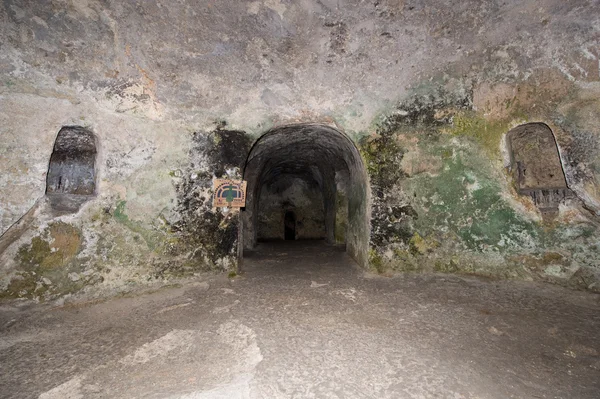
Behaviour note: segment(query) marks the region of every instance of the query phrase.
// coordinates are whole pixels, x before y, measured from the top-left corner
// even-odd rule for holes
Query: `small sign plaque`
[[[246,189],[247,181],[239,181],[224,179],[213,179],[214,196],[213,205],[215,207],[245,207],[246,195]]]

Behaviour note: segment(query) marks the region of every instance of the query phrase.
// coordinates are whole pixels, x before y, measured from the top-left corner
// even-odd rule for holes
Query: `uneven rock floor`
[[[600,296],[547,285],[507,281],[500,282],[440,275],[402,275],[391,278],[364,275],[341,249],[314,242],[286,244],[264,244],[246,259],[244,276],[230,280],[224,276],[130,298],[119,298],[96,304],[57,307],[50,305],[5,305],[0,308],[0,398],[463,398],[600,398]]]

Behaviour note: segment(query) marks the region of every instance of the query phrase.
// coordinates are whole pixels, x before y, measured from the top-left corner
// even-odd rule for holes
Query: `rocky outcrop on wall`
[[[189,261],[199,263],[204,270],[235,270],[237,263],[237,251],[239,220],[239,209],[229,208],[213,208],[213,178],[242,180],[242,173],[251,142],[249,137],[243,132],[218,128],[209,134],[201,132],[193,133],[192,146],[189,153],[190,163],[183,171],[174,172],[177,193],[176,220],[172,222],[171,229],[176,233],[177,243],[172,250],[181,253],[187,253]]]
[[[472,104],[472,96],[463,97],[432,87],[428,95],[418,94],[399,105],[397,111],[380,123],[376,133],[363,139],[361,148],[367,162],[374,194],[371,242],[370,265],[382,273],[391,270],[458,272],[501,277],[540,279],[600,291],[600,258],[597,251],[600,241],[598,217],[588,204],[588,198],[566,197],[557,198],[559,209],[557,219],[545,220],[531,195],[520,195],[517,185],[508,169],[505,135],[514,127],[530,121],[544,121],[554,126],[559,142],[573,142],[577,132],[563,130],[555,124],[555,111],[540,110],[513,100],[512,104],[502,104],[502,111],[508,113],[502,118],[491,118]],[[570,146],[560,147],[562,159],[569,159]],[[589,170],[594,161],[577,163],[578,168]],[[569,183],[575,186],[581,182],[571,173]],[[479,97],[480,85],[472,88]],[[587,177],[593,181],[598,178],[592,173]],[[545,87],[550,93],[557,87]]]
[[[120,138],[122,146],[109,155],[103,153],[99,166],[103,176],[98,196],[76,214],[56,213],[48,199],[42,196],[32,214],[2,237],[1,257],[2,261],[1,296],[49,299],[82,292],[97,295],[125,291],[144,285],[161,284],[202,271],[235,269],[238,229],[238,213],[231,210],[213,209],[212,204],[212,182],[214,177],[239,177],[251,140],[242,132],[219,129],[208,132],[198,132],[183,136],[190,142],[176,145],[163,143],[155,138],[151,141],[128,140],[127,135]],[[175,162],[171,157],[172,152],[185,155]],[[121,184],[107,181],[110,176]]]
[[[89,108],[85,105],[74,107],[67,104],[54,104],[52,115],[40,119],[42,128],[33,136],[10,134],[18,150],[18,159],[30,169],[30,175],[15,177],[31,185],[35,207],[2,235],[0,249],[0,288],[3,296],[50,299],[80,292],[112,293],[130,289],[136,285],[158,283],[169,270],[180,270],[186,257],[171,255],[170,249],[176,238],[168,225],[174,214],[175,194],[172,172],[181,169],[187,157],[173,158],[174,154],[186,153],[190,136],[176,124],[153,124],[138,118],[129,118]],[[96,196],[83,205],[77,213],[67,213],[53,209],[45,195],[45,177],[54,139],[64,120],[70,126],[84,121],[75,115],[84,114],[97,122],[86,126],[96,134],[98,140]],[[34,120],[49,107],[48,99],[29,98],[29,107],[18,110],[18,101],[5,101],[11,108],[3,108],[20,121]],[[159,132],[184,132],[175,139],[161,138]],[[38,151],[46,156],[21,156],[30,151],[33,155]],[[29,201],[29,197],[23,197],[23,201]]]

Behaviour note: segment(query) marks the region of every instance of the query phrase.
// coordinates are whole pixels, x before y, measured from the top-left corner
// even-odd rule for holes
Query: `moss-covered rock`
[[[28,298],[40,300],[46,300],[74,293],[87,286],[96,284],[102,280],[101,276],[91,270],[85,270],[86,259],[77,257],[85,245],[82,232],[79,228],[65,222],[56,222],[51,224],[38,235],[33,237],[30,243],[21,246],[17,252],[15,261],[19,265],[19,269],[11,279],[6,289],[0,295],[5,298]]]
[[[19,250],[17,256],[19,262],[23,269],[29,270],[35,268],[50,270],[65,266],[79,251],[82,241],[81,231],[73,226],[63,222],[57,222],[49,226],[42,236],[35,236],[32,240],[30,244],[23,245]]]

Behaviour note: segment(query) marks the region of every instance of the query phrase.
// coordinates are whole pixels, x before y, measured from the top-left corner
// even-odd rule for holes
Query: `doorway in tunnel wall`
[[[335,128],[320,124],[297,124],[274,128],[263,135],[254,143],[244,167],[244,179],[248,182],[246,206],[241,215],[242,227],[241,257],[244,249],[253,251],[259,241],[321,239],[331,244],[344,244],[348,253],[361,265],[366,266],[369,240],[368,208],[370,192],[365,169],[358,150],[350,138]]]
[[[302,240],[309,239],[326,239],[324,204],[322,189],[317,182],[308,178],[300,178],[289,174],[280,175],[276,180],[268,182],[262,186],[259,197],[258,210],[258,224],[257,241],[288,240],[287,231],[284,227],[290,223],[289,219],[293,214],[294,224],[294,239]]]
[[[285,240],[291,241],[296,239],[296,217],[293,211],[286,211],[284,218],[284,236]]]

